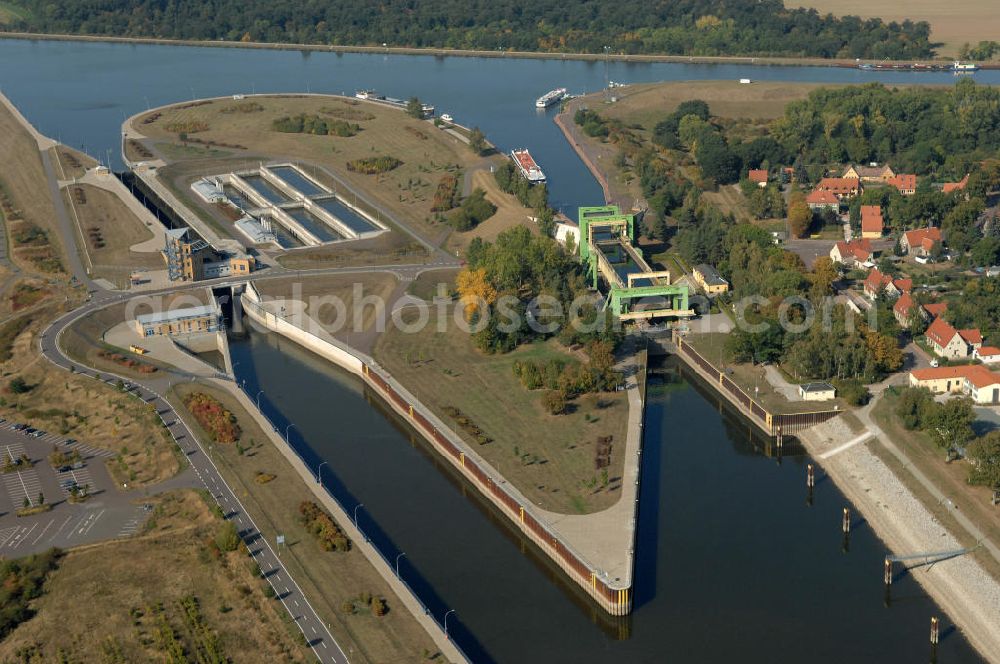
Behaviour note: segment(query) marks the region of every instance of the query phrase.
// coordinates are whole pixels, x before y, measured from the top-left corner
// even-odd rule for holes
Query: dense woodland
[[[37,0],[14,0],[10,4],[25,9],[28,17],[11,22],[9,29],[43,32],[185,39],[215,39],[263,42],[411,47],[601,53],[607,45],[613,53],[640,54],[717,55],[741,54],[884,59],[914,59],[933,55],[927,22],[886,23],[878,19],[824,16],[814,10],[786,8],[782,0],[630,0],[608,1],[512,0],[408,0],[316,2],[312,0],[207,0],[82,0],[59,3]]]

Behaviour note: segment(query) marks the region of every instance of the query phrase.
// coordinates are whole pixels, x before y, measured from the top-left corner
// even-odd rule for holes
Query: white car
[[[930,362],[930,366],[934,368],[940,367],[939,366],[939,361],[936,359],[932,359]]]

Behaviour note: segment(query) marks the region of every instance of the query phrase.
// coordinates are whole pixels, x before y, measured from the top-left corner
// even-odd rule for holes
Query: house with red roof
[[[946,358],[959,359],[968,357],[982,346],[983,339],[978,329],[969,329],[957,330],[942,318],[938,317],[931,324],[925,333],[927,342],[938,356]]]
[[[963,179],[958,182],[948,182],[943,184],[942,188],[942,192],[946,194],[965,190],[968,184],[969,178],[969,174],[966,174]]]
[[[827,177],[821,179],[819,183],[816,185],[815,190],[828,191],[832,193],[839,199],[849,198],[858,195],[863,190],[859,179],[847,178],[833,178]]]
[[[840,205],[840,199],[833,193],[829,191],[816,189],[806,196],[806,204],[813,210],[831,209],[838,212]]]
[[[909,328],[914,319],[913,317],[920,314],[921,309],[916,303],[909,292],[904,292],[896,301],[893,306],[893,314],[898,324],[903,328]]]
[[[942,316],[948,308],[947,302],[940,302],[936,303],[929,303],[922,305],[922,308],[931,319]]]
[[[759,187],[764,188],[768,185],[768,171],[763,169],[751,169],[748,173],[748,179]]]
[[[900,174],[886,180],[886,183],[896,188],[904,196],[909,196],[916,193],[917,181],[917,176],[913,174]]]
[[[973,357],[988,365],[1000,364],[1000,348],[993,346],[981,346],[973,351]]]
[[[863,205],[861,208],[861,224],[862,238],[877,239],[883,235],[884,229],[884,222],[881,207],[876,205]]]
[[[839,263],[851,266],[856,265],[872,264],[874,258],[876,253],[868,239],[854,239],[850,241],[841,241],[836,243],[830,252],[830,258],[835,263]]]
[[[1000,375],[991,371],[983,365],[963,365],[957,366],[938,367],[912,370],[909,375],[910,386],[926,388],[937,394],[961,393],[971,397],[976,404],[1000,404]]]
[[[880,296],[886,296],[893,297],[899,294],[894,292],[894,289],[892,285],[893,279],[890,275],[887,275],[878,270],[878,268],[873,268],[869,272],[863,284],[863,289],[865,294],[869,299],[874,300]]]
[[[936,244],[943,242],[943,238],[940,229],[934,226],[930,227],[904,232],[900,240],[900,245],[904,253],[919,256],[925,256],[929,255]]]

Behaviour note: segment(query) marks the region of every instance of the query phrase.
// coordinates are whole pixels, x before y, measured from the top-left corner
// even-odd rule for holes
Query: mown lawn
[[[475,348],[470,336],[450,321],[445,332],[439,332],[433,322],[414,334],[391,329],[381,336],[375,348],[375,358],[420,400],[467,441],[529,499],[548,510],[570,513],[589,513],[603,509],[618,501],[629,406],[625,392],[586,395],[573,401],[571,413],[555,416],[546,413],[540,401],[545,390],[527,391],[511,370],[515,360],[545,362],[552,358],[579,359],[554,341],[531,343],[505,355],[485,355]],[[602,489],[602,480],[594,466],[597,437],[614,436],[608,487]],[[453,406],[472,420],[493,442],[480,445],[446,413]]]

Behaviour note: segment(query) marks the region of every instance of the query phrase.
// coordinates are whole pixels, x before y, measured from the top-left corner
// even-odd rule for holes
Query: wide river
[[[729,415],[714,397],[675,370],[651,392],[646,416],[637,567],[637,608],[629,619],[607,620],[423,447],[412,431],[369,398],[358,381],[303,350],[272,335],[254,334],[231,349],[250,390],[265,389],[264,408],[279,425],[294,421],[293,441],[314,465],[325,459],[324,482],[348,505],[361,503],[359,523],[389,557],[405,551],[400,570],[438,619],[454,608],[448,629],[475,662],[913,662],[931,659],[927,627],[932,614],[945,619],[936,661],[948,664],[981,660],[909,575],[897,579],[888,603],[881,582],[885,545],[862,523],[855,524],[847,552],[840,533],[840,514],[847,501],[831,482],[819,479],[812,506],[805,501],[804,456],[788,449],[782,462],[763,453],[765,445],[739,418]],[[0,40],[0,87],[41,131],[116,165],[121,120],[148,107],[198,97],[256,92],[346,92],[369,87],[399,98],[417,95],[465,125],[479,125],[500,148],[529,147],[549,176],[553,204],[572,216],[577,205],[601,203],[601,190],[550,120],[554,111],[536,112],[533,98],[558,85],[576,93],[599,90],[607,78],[617,81],[736,79],[836,82],[949,83],[952,74],[867,73],[839,68],[613,63],[548,60],[450,58],[66,42]],[[977,81],[1000,84],[1000,72],[979,72]]]

